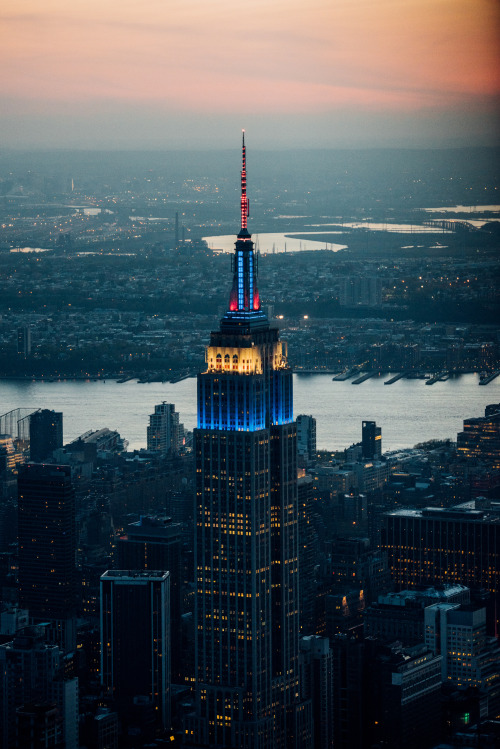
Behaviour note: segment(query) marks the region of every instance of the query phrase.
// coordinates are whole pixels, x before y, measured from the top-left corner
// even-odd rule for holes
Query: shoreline
[[[0,375],[0,381],[5,382],[11,381],[16,382],[65,382],[69,381],[76,382],[106,382],[107,380],[121,384],[134,380],[139,384],[158,383],[170,383],[175,384],[185,379],[197,377],[197,372],[188,372],[184,370],[176,374],[172,374],[167,377],[163,377],[155,373],[151,375],[133,373],[129,374],[121,373],[111,373],[103,376],[95,375]],[[484,379],[493,380],[498,374],[498,370],[488,372],[475,369],[465,369],[458,371],[448,371],[444,373],[443,370],[435,371],[427,370],[402,372],[401,370],[376,370],[372,371],[364,370],[354,371],[342,379],[353,379],[362,376],[367,380],[371,377],[387,376],[392,377],[396,376],[400,379],[414,379],[437,378],[444,374],[451,378],[459,377],[465,375],[475,374]],[[324,375],[332,375],[335,382],[337,376],[343,374],[337,369],[324,368],[320,369],[302,369],[298,368],[291,370],[293,374],[301,376]]]

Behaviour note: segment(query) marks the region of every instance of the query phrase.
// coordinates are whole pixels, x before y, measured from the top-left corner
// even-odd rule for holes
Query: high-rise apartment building
[[[75,645],[76,580],[75,556],[76,550],[75,511],[75,496],[70,466],[29,464],[20,467],[18,479],[19,594],[21,607],[29,610],[31,620],[35,623],[49,622],[48,635],[66,652],[73,652]]]
[[[23,326],[17,329],[17,351],[19,355],[26,359],[31,353],[31,329],[27,326]]]
[[[298,453],[304,456],[307,460],[311,460],[315,457],[316,451],[316,419],[310,415],[298,415],[296,420],[297,426],[297,447]]]
[[[29,419],[30,425],[30,459],[34,462],[42,462],[52,456],[53,451],[63,446],[63,413],[46,409],[36,411],[30,415]]]
[[[147,429],[147,449],[165,454],[170,453],[174,455],[178,454],[180,449],[183,433],[183,428],[179,421],[179,415],[175,410],[175,405],[164,402],[155,406],[154,413],[150,415],[150,423]]]
[[[104,573],[101,578],[101,682],[107,695],[115,700],[122,718],[128,714],[140,698],[145,698],[156,713],[161,727],[167,731],[170,727],[170,655],[169,571],[152,571],[112,570]]]
[[[196,586],[195,621],[196,646],[195,715],[186,722],[186,740],[197,744],[266,749],[309,745],[307,705],[299,703],[298,676],[298,534],[296,448],[296,426],[293,420],[292,393],[292,374],[287,362],[287,348],[261,308],[257,283],[257,259],[247,226],[246,166],[244,138],[241,180],[241,229],[236,240],[229,308],[206,348],[206,371],[198,376],[198,426],[195,431],[196,501],[195,560]]]
[[[376,306],[381,304],[382,300],[382,288],[381,279],[377,277],[346,277],[340,291],[340,305],[349,307],[356,306]]]

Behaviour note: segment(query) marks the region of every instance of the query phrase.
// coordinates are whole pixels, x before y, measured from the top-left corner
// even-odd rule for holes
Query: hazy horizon
[[[201,148],[193,148],[187,147],[177,148],[172,146],[144,147],[137,146],[123,147],[104,146],[100,147],[72,146],[0,146],[0,155],[30,153],[58,153],[62,154],[75,153],[146,154],[150,153],[179,154],[183,153],[196,154],[212,154],[216,153],[234,157],[234,148],[222,147],[214,145]],[[320,146],[314,147],[310,146],[266,147],[252,148],[253,156],[264,153],[278,153],[282,155],[289,153],[309,153],[330,152],[349,153],[372,152],[402,152],[465,151],[500,151],[500,142],[498,143],[470,145],[433,145],[421,146],[417,145],[399,146],[388,145],[384,146]]]

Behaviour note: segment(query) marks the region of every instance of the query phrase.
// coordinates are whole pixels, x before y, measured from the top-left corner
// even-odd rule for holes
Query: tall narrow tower
[[[296,435],[292,399],[292,373],[287,363],[286,346],[261,309],[257,284],[257,261],[247,224],[249,204],[246,192],[246,154],[243,134],[241,185],[241,228],[236,241],[232,266],[233,280],[228,309],[206,350],[206,371],[198,375],[198,427],[195,432],[196,488],[196,526],[195,549],[196,589],[196,714],[187,724],[186,739],[198,745],[263,749],[308,745],[300,726],[306,712],[298,703],[298,573]]]
[[[75,512],[75,496],[70,466],[28,463],[20,468],[18,479],[19,600],[22,607],[29,609],[31,623],[47,623],[46,633],[51,640],[56,643],[66,652],[75,652],[76,581],[75,557],[76,549]]]

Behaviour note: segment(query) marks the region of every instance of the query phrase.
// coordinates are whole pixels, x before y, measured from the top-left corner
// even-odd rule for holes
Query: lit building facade
[[[487,462],[488,466],[496,470],[500,469],[500,412],[491,413],[492,405],[485,409],[485,417],[466,419],[463,423],[463,431],[457,434],[457,450],[459,455],[470,461],[482,461]]]
[[[466,505],[446,509],[429,507],[420,510],[408,509],[399,510],[386,514],[382,533],[382,549],[386,552],[393,581],[401,588],[423,585],[463,585],[484,588],[498,597],[500,585],[500,519],[498,515],[470,508]]]
[[[488,712],[490,716],[498,715],[500,707],[500,647],[496,637],[487,637],[486,609],[479,605],[466,605],[439,603],[425,608],[425,643],[430,650],[442,656],[441,678],[443,682],[448,682],[461,687],[477,687],[488,695]]]
[[[241,177],[241,229],[237,237],[233,262],[233,282],[228,309],[206,350],[206,371],[198,375],[198,427],[195,431],[196,487],[196,531],[195,544],[196,604],[195,608],[196,714],[186,725],[186,740],[197,745],[262,749],[308,745],[308,716],[305,704],[299,704],[298,683],[298,532],[296,449],[296,426],[293,420],[292,374],[287,362],[287,349],[261,309],[257,284],[257,260],[247,227],[246,162],[243,139],[243,167]]]

